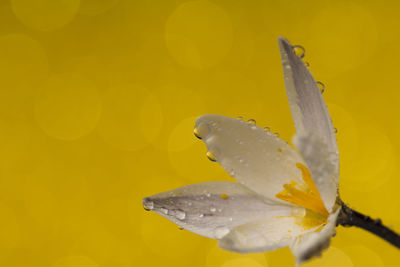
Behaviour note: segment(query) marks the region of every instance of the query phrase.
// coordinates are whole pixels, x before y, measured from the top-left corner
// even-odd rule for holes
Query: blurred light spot
[[[309,30],[311,47],[307,48],[312,56],[312,60],[311,65],[322,66],[327,73],[332,72],[334,73],[347,71],[355,68],[366,62],[374,53],[377,43],[377,30],[376,23],[373,16],[364,8],[354,3],[340,2],[334,2],[336,3],[318,12]]]
[[[20,119],[26,116],[29,112],[27,105],[32,99],[34,95],[35,86],[47,76],[48,70],[48,64],[46,55],[41,44],[26,35],[20,34],[10,34],[1,36],[0,37],[0,99],[0,115]]]
[[[188,130],[195,128],[194,127],[197,117],[191,117],[181,121],[175,128],[171,131],[168,144],[168,149],[171,151],[181,151],[187,149],[191,146],[198,142],[198,140],[194,138],[193,137],[192,132]]]
[[[358,246],[351,246],[342,248],[351,259],[355,266],[366,266],[383,267],[385,266],[383,262],[381,257],[373,250],[365,246],[361,245],[356,245]]]
[[[206,258],[206,262],[205,267],[242,267],[246,266],[253,267],[267,267],[268,265],[265,256],[261,253],[255,253],[243,255],[223,250],[216,245],[209,251],[209,252]]]
[[[233,31],[231,21],[226,12],[215,4],[207,1],[190,1],[182,4],[176,8],[167,21],[165,34],[167,46],[171,54],[178,63],[186,67],[201,69],[218,64],[227,55],[231,48],[233,40]]]
[[[315,258],[310,261],[303,264],[302,266],[307,267],[338,267],[336,266],[345,267],[352,267],[354,266],[352,261],[348,255],[341,250],[335,247],[331,246],[325,251],[324,250],[322,257],[318,258]]]
[[[204,114],[206,107],[201,93],[188,88],[177,86],[163,86],[154,91],[154,95],[150,96],[146,103],[152,102],[152,105],[156,108],[148,114],[154,114],[153,121],[161,123],[161,113],[163,118],[162,121],[163,122],[161,132],[156,139],[152,140],[152,144],[158,148],[164,149],[168,149],[170,140],[169,138],[172,131],[182,120],[192,116],[196,117]],[[188,134],[193,137],[192,131],[193,133],[194,121],[190,131]],[[148,121],[142,123],[151,123],[152,119]]]
[[[99,94],[93,83],[82,76],[75,74],[69,73],[54,76],[48,79],[42,87],[40,92],[37,97],[35,105],[35,117],[37,122],[45,133],[54,138],[66,140],[74,140],[89,134],[95,127],[99,119],[101,111],[101,102]]]
[[[245,267],[243,266],[250,267],[265,267],[268,265],[262,265],[255,260],[250,258],[236,258],[238,259],[234,259],[226,261],[221,267]]]
[[[14,248],[18,245],[20,238],[20,225],[16,216],[13,210],[9,207],[4,204],[5,203],[0,202],[0,248],[2,251],[1,255],[4,251],[4,249]]]
[[[98,15],[103,13],[114,7],[119,1],[120,0],[80,0],[80,7],[79,12],[86,15]]]
[[[29,0],[11,0],[12,8],[17,18],[26,26],[33,29],[43,31],[52,31],[60,28],[72,21],[78,11],[80,2],[79,0],[39,0],[35,1]]]
[[[71,255],[73,256],[68,256],[57,261],[53,266],[54,267],[98,267],[101,265],[99,265],[94,261],[90,258],[86,256],[80,255]]]
[[[141,232],[143,240],[148,249],[153,253],[160,256],[175,260],[182,259],[186,260],[194,257],[199,248],[200,241],[205,241],[200,237],[188,231],[180,231],[176,225],[159,215],[152,212],[146,212],[142,217]]]
[[[98,130],[103,140],[113,147],[118,149],[134,151],[145,147],[150,139],[154,138],[158,134],[162,121],[162,117],[157,99],[149,96],[149,92],[140,85],[123,84],[111,87],[104,95],[104,103],[102,117],[99,124]]]

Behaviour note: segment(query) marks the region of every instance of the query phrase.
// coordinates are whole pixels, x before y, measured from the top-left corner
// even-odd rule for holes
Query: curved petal
[[[327,210],[331,212],[338,196],[338,175],[332,160],[332,154],[328,152],[327,145],[322,141],[320,137],[314,134],[306,134],[308,135],[296,136],[293,138],[293,142],[303,156],[304,160],[306,161],[314,181]]]
[[[263,129],[248,122],[232,118],[216,115],[204,115],[197,119],[196,124],[196,131],[205,143],[208,149],[214,156],[219,164],[234,178],[252,190],[270,199],[286,203],[276,198],[275,195],[282,191],[284,184],[289,184],[293,181],[299,184],[303,184],[301,170],[295,165],[299,163],[304,164],[304,161],[298,152],[293,149],[285,142],[273,134]]]
[[[219,239],[225,235],[233,228],[239,225],[263,218],[268,218],[274,216],[285,216],[290,215],[292,211],[291,207],[274,203],[263,198],[239,183],[225,182],[209,182],[184,186],[174,190],[154,195],[143,199],[143,205],[148,209],[152,210],[191,232],[210,238]]]
[[[330,243],[330,238],[335,235],[335,230],[337,218],[340,211],[340,207],[337,211],[329,216],[327,223],[321,231],[317,232],[310,232],[298,237],[294,243],[290,247],[291,251],[295,256],[298,265],[312,258],[313,257],[321,255],[323,250],[329,247]]]
[[[219,241],[219,246],[226,250],[243,253],[262,252],[273,250],[291,245],[297,236],[301,235],[305,230],[298,221],[298,218],[289,216],[291,217],[278,217],[270,218],[248,223],[237,227]]]
[[[319,136],[327,146],[327,151],[333,155],[332,159],[335,165],[336,171],[338,174],[339,164],[339,160],[337,144],[332,122],[323,98],[317,85],[310,72],[301,59],[294,53],[292,45],[285,38],[278,38],[281,55],[286,89],[289,103],[297,134],[303,135],[307,132],[312,132]]]

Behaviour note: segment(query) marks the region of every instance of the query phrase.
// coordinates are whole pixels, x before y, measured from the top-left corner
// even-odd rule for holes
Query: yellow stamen
[[[306,188],[297,189],[296,186],[297,184],[293,181],[289,184],[284,184],[284,190],[277,194],[276,197],[285,201],[289,202],[298,206],[303,207],[318,214],[326,216],[329,214],[322,200],[317,187],[312,179],[311,175],[309,171],[306,166],[300,163],[296,163],[296,167],[300,169],[302,173],[302,178],[305,183]]]

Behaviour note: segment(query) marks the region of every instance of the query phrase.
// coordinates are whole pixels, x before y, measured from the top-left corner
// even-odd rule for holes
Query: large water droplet
[[[153,201],[150,201],[146,199],[143,201],[143,208],[147,211],[153,210],[154,209],[154,205]]]
[[[207,154],[207,158],[211,161],[216,162],[216,159],[214,155],[209,151],[207,151],[206,156]]]
[[[168,209],[162,208],[160,208],[160,211],[166,215],[168,215],[169,212]]]
[[[256,125],[256,121],[253,119],[249,119],[248,122],[254,125]]]
[[[219,227],[214,230],[214,234],[216,238],[216,239],[220,239],[225,236],[225,235],[229,233],[229,229],[225,227]]]
[[[184,211],[180,210],[176,210],[175,213],[175,217],[180,220],[184,220],[186,217],[186,213]]]
[[[292,47],[294,52],[296,55],[297,56],[301,58],[304,58],[305,54],[305,50],[304,47],[303,47],[300,45],[295,45]]]
[[[197,128],[194,128],[194,132],[193,130],[195,136],[199,139],[202,139],[199,133]]]
[[[291,211],[291,215],[293,216],[300,217],[304,217],[306,214],[306,209],[302,207],[292,207]]]
[[[202,139],[206,138],[210,133],[211,131],[210,126],[205,123],[200,123],[194,130],[194,134],[197,138]]]

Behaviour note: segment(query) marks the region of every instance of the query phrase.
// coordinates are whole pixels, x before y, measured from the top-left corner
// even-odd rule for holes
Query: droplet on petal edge
[[[194,132],[193,130],[195,137],[196,137],[201,140],[202,139],[201,136],[200,136],[197,128],[194,128]]]
[[[206,154],[208,159],[213,162],[216,162],[216,159],[213,154],[209,151],[208,150]]]
[[[248,122],[254,125],[256,125],[256,121],[253,119],[249,119]]]
[[[153,201],[151,201],[146,198],[144,199],[143,200],[143,207],[146,211],[150,211],[154,209],[154,205]]]

